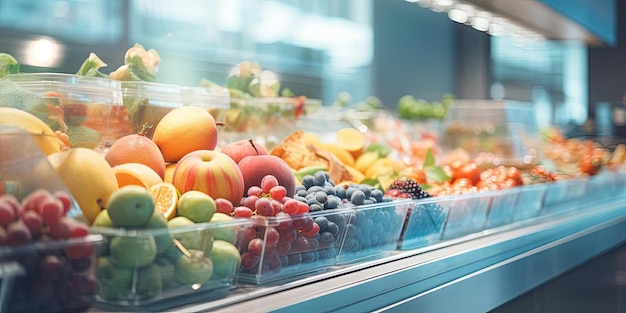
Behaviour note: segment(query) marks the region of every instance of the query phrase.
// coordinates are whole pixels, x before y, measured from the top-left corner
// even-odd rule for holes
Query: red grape
[[[304,214],[308,212],[309,212],[309,207],[307,203],[302,202],[298,201],[298,204],[299,206],[297,214]]]
[[[275,216],[278,223],[276,227],[279,231],[288,230],[292,228],[292,221],[291,217],[287,214],[283,212],[278,212]]]
[[[63,215],[66,215],[70,209],[71,208],[72,200],[71,194],[65,191],[61,190],[57,191],[56,190],[53,194],[55,198],[57,198],[62,203],[63,207]]]
[[[253,254],[255,255],[259,255],[262,253],[263,245],[263,240],[259,238],[255,238],[251,240],[248,245],[248,252]]]
[[[264,193],[268,194],[272,188],[279,185],[279,183],[276,177],[272,175],[267,175],[262,178],[260,185],[261,188]]]
[[[291,243],[282,241],[279,241],[276,246],[275,248],[277,252],[281,255],[285,255],[286,254],[290,251],[291,247]]]
[[[60,222],[62,223],[66,223],[67,224],[70,231],[70,237],[74,238],[78,238],[85,237],[89,234],[89,227],[85,224],[72,218],[68,217],[62,217]]]
[[[7,225],[16,220],[17,214],[13,207],[8,201],[4,201],[4,199],[0,199],[0,225],[5,226],[3,225]]]
[[[305,233],[306,233],[310,232],[313,228],[315,224],[312,218],[307,218],[305,219],[304,220],[304,224],[300,227],[298,229]]]
[[[292,244],[292,252],[301,252],[308,251],[310,250],[308,241],[305,237],[301,236],[297,236],[297,237]]]
[[[83,259],[88,258],[92,256],[95,250],[94,246],[92,244],[86,243],[82,243],[80,244],[72,245],[65,248],[65,252],[68,259],[73,260]]]
[[[242,268],[246,269],[250,269],[256,266],[259,262],[259,256],[248,252],[242,254],[241,259],[241,264]]]
[[[267,227],[265,230],[265,237],[266,245],[269,247],[275,246],[278,242],[280,238],[280,235],[278,231],[273,227]]]
[[[235,208],[234,209],[233,213],[234,217],[247,218],[249,218],[253,216],[254,212],[249,208],[245,206],[239,206]]]
[[[302,230],[302,234],[306,237],[307,237],[311,239],[316,236],[319,232],[320,228],[318,224],[316,223],[312,223],[313,225],[310,230],[306,231]]]
[[[232,203],[228,200],[223,198],[217,198],[213,201],[215,201],[216,208],[216,212],[227,214],[229,214],[233,213],[234,207]]]
[[[290,215],[294,215],[298,213],[299,209],[299,203],[301,203],[300,201],[293,199],[288,199],[283,205],[283,212],[284,212]]]
[[[57,239],[66,239],[70,238],[71,232],[70,226],[68,223],[62,222],[58,222],[53,224],[48,224],[48,233],[52,238]]]
[[[252,186],[248,188],[247,195],[250,196],[254,196],[261,197],[263,193],[263,189],[261,187],[257,186]]]
[[[273,215],[274,217],[277,213],[282,212],[283,208],[283,204],[277,200],[271,199],[270,201],[272,205],[273,209]]]
[[[269,198],[263,197],[262,198],[258,198],[255,204],[256,213],[263,216],[273,216],[274,214],[274,209],[271,202]]]
[[[296,239],[298,236],[298,234],[296,230],[292,228],[291,229],[283,231],[280,232],[280,241],[286,243],[293,243]]]
[[[33,235],[38,235],[41,233],[43,225],[43,220],[39,214],[35,211],[31,210],[27,211],[23,211],[21,215],[21,219],[28,228]]]
[[[283,186],[273,186],[269,191],[270,197],[276,200],[280,200],[284,198],[286,196],[287,192],[286,188]]]
[[[32,235],[28,228],[24,223],[24,222],[20,220],[16,220],[7,226],[6,230],[7,232],[7,238],[6,240],[7,244],[14,246],[23,245],[31,241]]]
[[[63,205],[60,201],[53,197],[49,197],[41,200],[37,209],[37,211],[41,216],[44,222],[49,225],[58,223],[60,219],[63,215]]]
[[[63,265],[61,260],[58,256],[54,255],[46,255],[41,259],[40,264],[40,270],[42,278],[50,280],[54,280],[57,279],[63,275]]]
[[[44,199],[53,198],[52,194],[45,189],[41,188],[35,190],[31,192],[25,197],[21,200],[21,205],[24,210],[38,210],[40,202]]]
[[[254,211],[255,209],[255,204],[259,197],[255,196],[248,196],[241,199],[240,205],[247,207]]]

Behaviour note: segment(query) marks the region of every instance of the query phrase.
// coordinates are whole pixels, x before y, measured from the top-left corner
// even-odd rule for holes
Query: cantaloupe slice
[[[148,189],[157,184],[163,182],[160,176],[152,169],[146,165],[139,163],[125,163],[112,167],[118,182],[118,187],[122,187],[128,185],[136,185],[143,186]]]

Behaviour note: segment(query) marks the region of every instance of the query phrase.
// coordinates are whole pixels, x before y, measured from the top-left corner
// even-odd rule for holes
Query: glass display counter
[[[334,312],[362,312],[379,311],[402,312],[420,310],[431,312],[487,312],[526,292],[623,243],[626,238],[626,195],[616,195],[608,199],[586,204],[575,204],[566,212],[551,214],[468,235],[421,248],[410,250],[399,250],[380,259],[341,266],[331,270],[261,285],[239,285],[225,293],[199,294],[194,298],[184,298],[178,304],[174,298],[167,308],[160,307],[153,310],[172,310],[178,312],[295,312],[299,311]],[[92,312],[100,312],[103,308],[93,308]]]

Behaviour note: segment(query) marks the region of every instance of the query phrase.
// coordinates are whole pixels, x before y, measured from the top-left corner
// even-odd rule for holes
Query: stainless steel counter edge
[[[402,312],[421,310],[429,312],[484,312],[494,308],[533,288],[618,245],[626,239],[626,195],[603,203],[598,203],[582,208],[573,208],[568,213],[532,221],[507,230],[499,229],[470,236],[435,247],[420,250],[400,251],[382,259],[350,266],[275,286],[240,288],[224,299],[178,307],[175,312],[199,312],[206,311],[229,312],[360,312],[379,311]]]

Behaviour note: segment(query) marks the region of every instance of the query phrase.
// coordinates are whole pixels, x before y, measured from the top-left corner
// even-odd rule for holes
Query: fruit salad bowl
[[[105,242],[96,252],[95,271],[98,288],[97,306],[104,309],[125,308],[166,309],[180,299],[201,294],[206,301],[226,296],[230,287],[236,283],[241,261],[239,250],[239,234],[252,226],[249,220],[238,219],[216,223],[177,224],[171,221],[165,225],[152,225],[156,228],[129,229],[100,227],[92,227],[92,231],[105,237]]]

